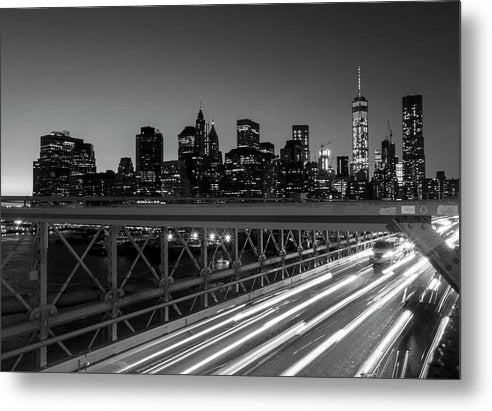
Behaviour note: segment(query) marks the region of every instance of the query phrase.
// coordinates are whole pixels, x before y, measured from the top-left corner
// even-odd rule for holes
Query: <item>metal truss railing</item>
[[[373,239],[381,234],[316,231],[311,230],[227,229],[213,230],[201,227],[178,228],[174,227],[149,228],[145,238],[138,238],[128,226],[99,226],[81,253],[77,252],[64,235],[59,225],[43,222],[33,224],[19,239],[2,263],[3,274],[12,256],[29,234],[32,238],[31,245],[32,249],[29,275],[37,285],[36,298],[27,298],[3,276],[2,285],[16,302],[21,314],[26,314],[25,320],[2,326],[2,369],[43,369],[50,364],[119,340],[128,336],[212,306],[226,300],[317,267],[330,261],[371,246]],[[48,294],[48,236],[50,232],[64,245],[76,263],[57,289]],[[61,303],[70,299],[70,291],[77,288],[73,278],[84,274],[93,289],[90,301],[67,308]],[[86,261],[87,256],[97,243],[105,252],[106,274],[102,279]],[[134,257],[129,269],[122,274],[118,269],[118,250],[121,237],[133,249]],[[146,268],[146,275],[154,282],[152,287],[141,287],[137,292],[129,293],[127,285],[134,278],[138,285],[139,277],[135,271],[138,262]],[[145,252],[153,242],[159,252],[159,265],[154,264]],[[182,276],[183,265],[191,267],[188,275]],[[106,234],[104,242],[98,241],[102,233]],[[171,249],[176,249],[175,257],[170,258]],[[220,269],[219,264],[229,267]]]

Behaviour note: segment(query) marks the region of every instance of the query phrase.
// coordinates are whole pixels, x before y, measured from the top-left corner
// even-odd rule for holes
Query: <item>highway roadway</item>
[[[326,265],[326,270],[292,286],[283,288],[272,294],[241,305],[231,305],[213,316],[86,368],[85,372],[108,373],[284,376],[326,377],[424,378],[434,350],[445,329],[447,322],[458,296],[432,267],[425,257],[412,250],[395,262],[377,266],[369,263],[370,249]],[[453,222],[446,231],[451,246],[459,240],[459,233]]]

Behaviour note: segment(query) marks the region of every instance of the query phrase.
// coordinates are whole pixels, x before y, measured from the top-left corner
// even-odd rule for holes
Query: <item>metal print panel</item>
[[[324,377],[460,379],[459,346],[460,290],[460,135],[459,2],[423,2],[15,9],[1,10],[2,161],[1,236],[1,371]]]

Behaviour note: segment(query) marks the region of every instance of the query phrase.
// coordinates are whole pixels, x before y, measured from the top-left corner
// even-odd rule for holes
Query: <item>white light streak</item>
[[[283,321],[293,316],[297,313],[339,289],[345,286],[356,279],[355,275],[350,277],[314,296],[293,308],[267,322],[261,327],[244,337],[238,340],[226,347],[216,352],[207,358],[181,372],[181,374],[188,374],[193,373],[207,364],[257,336],[266,331],[274,327]]]
[[[419,374],[419,378],[426,378],[430,364],[433,359],[434,353],[442,337],[449,322],[450,318],[449,316],[446,316],[440,323],[439,327],[427,354],[425,359],[424,366]]]
[[[414,274],[397,286],[383,298],[373,304],[344,328],[335,333],[312,351],[281,374],[281,376],[294,376],[310,364],[333,345],[338,342],[361,324],[371,315],[392,299],[400,292],[415,280],[419,275]]]
[[[355,378],[372,374],[387,352],[392,343],[398,338],[413,318],[413,313],[406,309],[391,328],[383,339],[375,349],[370,356],[360,368],[355,375]]]

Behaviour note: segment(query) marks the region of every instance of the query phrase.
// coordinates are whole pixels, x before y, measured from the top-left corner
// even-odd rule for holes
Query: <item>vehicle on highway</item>
[[[388,238],[377,240],[374,244],[371,255],[369,261],[375,265],[382,264],[391,264],[396,261],[400,259],[406,252],[408,248],[406,245],[408,243],[401,238],[403,237],[396,236]]]

